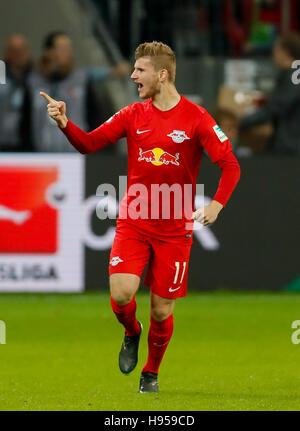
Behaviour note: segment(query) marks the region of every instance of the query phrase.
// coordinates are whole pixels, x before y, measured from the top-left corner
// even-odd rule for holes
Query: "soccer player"
[[[174,82],[176,66],[175,55],[171,48],[160,42],[142,43],[136,50],[134,69],[131,77],[137,85],[140,98],[146,101],[132,104],[122,109],[98,128],[88,133],[77,127],[66,115],[66,104],[62,101],[56,101],[44,93],[40,93],[48,102],[48,114],[53,118],[74,147],[82,154],[92,153],[126,136],[128,149],[128,179],[127,192],[121,203],[116,232],[109,263],[111,308],[125,329],[125,334],[119,355],[119,366],[122,373],[128,374],[136,367],[142,324],[137,320],[135,295],[139,287],[141,275],[145,267],[149,263],[145,283],[150,289],[151,312],[148,339],[148,359],[142,370],[139,389],[141,393],[158,392],[158,371],[173,332],[173,312],[176,299],[186,296],[188,268],[194,219],[205,226],[215,222],[221,209],[225,206],[240,177],[240,169],[228,139],[205,109],[189,101],[177,92]],[[216,194],[209,205],[194,211],[195,185],[202,156],[204,150],[221,169],[222,174]],[[191,208],[188,215],[175,201],[175,195],[168,205],[164,199],[160,208],[160,198],[154,198],[154,185],[185,189],[185,185],[191,185],[193,193],[187,194]],[[170,216],[166,217],[163,213],[165,206],[169,206]],[[180,217],[175,213],[179,207],[182,211]],[[139,192],[139,202],[136,206]]]

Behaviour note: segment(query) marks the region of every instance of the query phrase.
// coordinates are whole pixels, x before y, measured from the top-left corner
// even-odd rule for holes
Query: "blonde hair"
[[[168,80],[174,83],[175,79],[176,69],[176,62],[175,55],[172,49],[167,45],[160,42],[155,41],[151,42],[147,42],[139,45],[135,52],[135,58],[136,60],[142,57],[150,56],[155,70],[158,71],[165,68],[168,72]]]

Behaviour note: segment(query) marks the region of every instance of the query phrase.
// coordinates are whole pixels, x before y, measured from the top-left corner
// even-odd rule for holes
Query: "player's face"
[[[143,57],[136,60],[133,73],[132,72],[131,77],[138,86],[139,95],[141,99],[145,99],[153,97],[160,90],[159,73],[160,72],[156,72],[152,63],[150,57]]]

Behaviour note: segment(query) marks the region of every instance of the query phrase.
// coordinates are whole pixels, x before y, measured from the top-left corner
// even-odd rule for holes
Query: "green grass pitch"
[[[227,292],[201,293],[189,292],[188,297],[177,301],[174,314],[174,332],[160,369],[159,380],[160,394],[138,394],[138,386],[141,369],[146,360],[147,348],[147,333],[149,325],[149,294],[142,290],[137,295],[138,311],[137,315],[144,325],[137,368],[128,376],[122,375],[118,368],[118,355],[124,331],[111,312],[108,292],[71,295],[46,294],[42,295],[24,294],[0,295],[0,319],[6,322],[6,344],[0,345],[0,410],[108,410],[112,411],[131,410],[163,411],[171,410],[300,410],[300,344],[291,343],[292,322],[300,318],[300,295],[295,293],[231,293]]]

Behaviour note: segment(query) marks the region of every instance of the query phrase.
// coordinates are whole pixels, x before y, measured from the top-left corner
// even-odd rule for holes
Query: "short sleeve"
[[[200,144],[205,150],[208,154],[211,159],[214,163],[223,158],[227,153],[232,151],[231,143],[226,135],[216,123],[216,122],[212,117],[205,109],[201,108],[199,115],[199,120],[197,128],[197,134]]]

